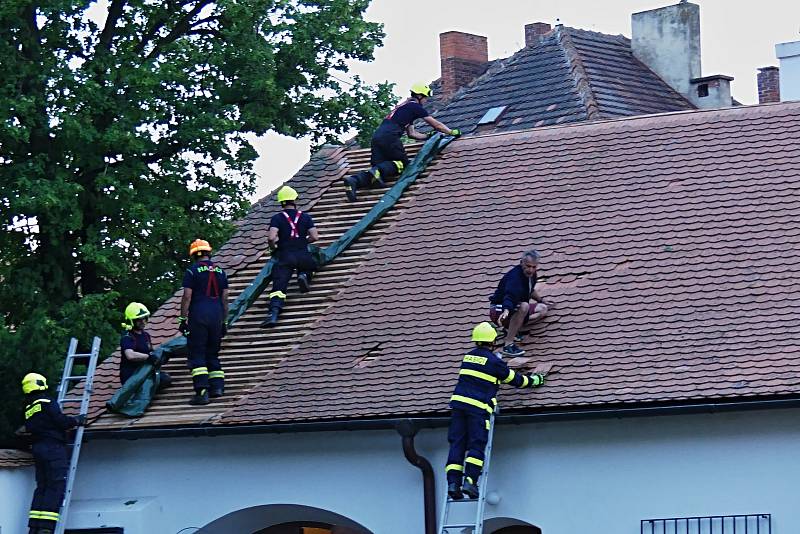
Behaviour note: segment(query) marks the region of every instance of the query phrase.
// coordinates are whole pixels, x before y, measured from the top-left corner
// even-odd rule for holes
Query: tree
[[[292,136],[310,135],[317,141],[332,141],[358,123],[368,123],[390,102],[387,84],[372,88],[359,82],[343,88],[335,73],[348,71],[346,60],[369,60],[384,36],[380,25],[361,18],[370,0],[111,0],[105,4],[73,0],[6,0],[0,4],[0,211],[5,230],[0,233],[0,315],[1,404],[15,414],[0,414],[0,434],[16,425],[20,399],[17,377],[32,369],[54,370],[71,334],[86,342],[96,331],[104,336],[106,350],[114,349],[122,306],[134,299],[154,308],[175,289],[185,259],[187,243],[198,236],[219,244],[232,234],[232,220],[244,213],[255,180],[252,164],[256,154],[246,136],[273,131]],[[21,358],[25,340],[35,338],[38,352]]]

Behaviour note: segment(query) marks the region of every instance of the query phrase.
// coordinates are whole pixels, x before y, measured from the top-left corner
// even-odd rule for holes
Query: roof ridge
[[[570,73],[578,93],[586,109],[588,120],[596,120],[602,118],[598,103],[595,97],[588,74],[583,64],[580,54],[572,41],[569,31],[574,29],[561,26],[557,26],[556,30],[557,40],[560,45],[570,69]]]

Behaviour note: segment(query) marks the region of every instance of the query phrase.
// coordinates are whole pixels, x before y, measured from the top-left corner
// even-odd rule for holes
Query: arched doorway
[[[277,504],[257,506],[235,511],[213,521],[200,529],[197,534],[218,534],[222,532],[235,532],[239,534],[374,534],[356,522],[336,513],[321,509],[302,505]]]
[[[484,522],[484,531],[488,534],[543,534],[541,529],[527,522],[511,518],[499,517],[501,518],[492,518]]]

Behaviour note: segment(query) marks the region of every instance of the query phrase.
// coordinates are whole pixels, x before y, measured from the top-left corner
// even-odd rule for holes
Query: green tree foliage
[[[105,3],[71,0],[4,0],[0,5],[0,259],[0,407],[0,435],[7,435],[19,422],[19,378],[32,369],[56,372],[71,334],[87,343],[94,333],[103,334],[106,353],[115,348],[122,307],[132,299],[155,307],[176,288],[189,241],[199,236],[219,245],[232,234],[232,220],[244,214],[254,185],[253,162],[256,154],[248,139],[271,130],[291,136],[310,136],[317,142],[332,141],[355,126],[371,123],[389,103],[389,86],[342,85],[336,75],[347,71],[347,60],[370,60],[383,35],[381,26],[362,19],[370,0],[111,0]]]

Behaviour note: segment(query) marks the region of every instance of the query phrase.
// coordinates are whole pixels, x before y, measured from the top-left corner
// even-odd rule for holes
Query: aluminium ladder
[[[99,353],[101,341],[99,337],[94,337],[90,353],[82,354],[76,353],[78,341],[73,337],[70,342],[61,381],[58,390],[57,401],[62,411],[66,404],[75,404],[80,403],[79,414],[86,416],[88,412],[90,399],[93,388],[93,381]],[[76,429],[67,477],[65,493],[54,534],[64,534],[66,526],[66,521],[81,448],[84,430],[84,425],[80,425]],[[80,396],[69,397],[71,387],[76,385],[83,380],[83,390]],[[74,368],[76,364],[86,366],[86,374],[78,375],[74,374]]]
[[[484,462],[481,475],[478,482],[479,494],[477,499],[463,498],[455,501],[445,491],[445,501],[442,513],[439,534],[483,534],[484,512],[486,501],[487,484],[492,450],[495,421],[495,414],[499,408],[496,407],[489,420],[489,429],[487,443],[484,453]]]

